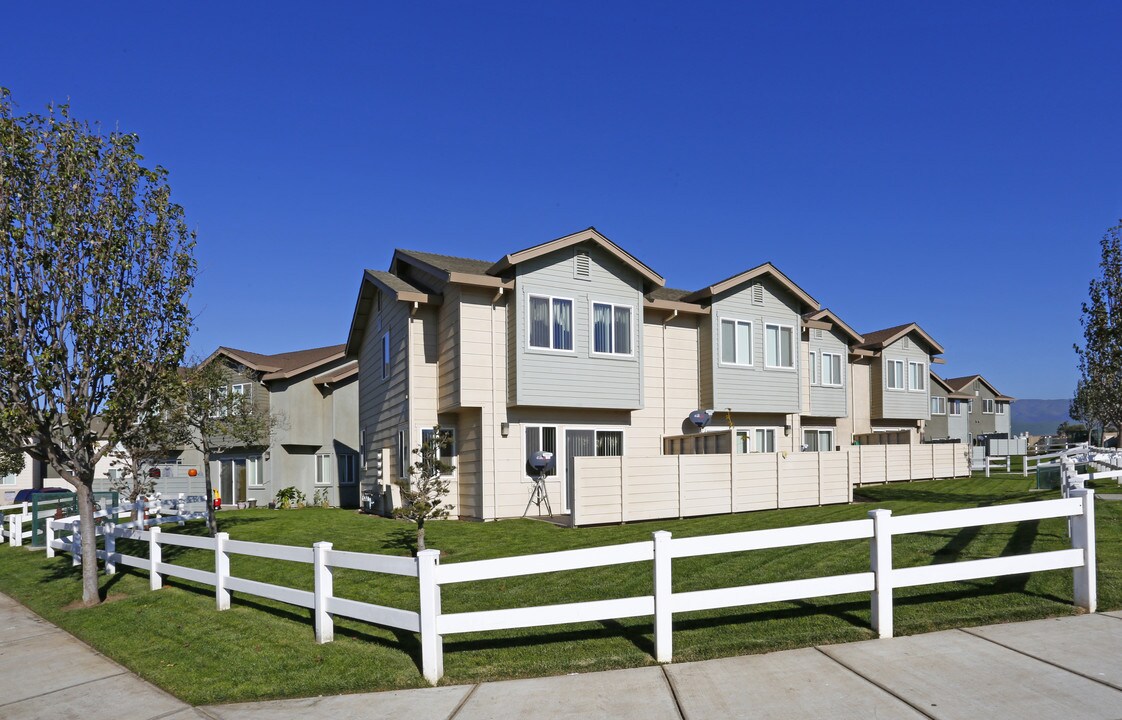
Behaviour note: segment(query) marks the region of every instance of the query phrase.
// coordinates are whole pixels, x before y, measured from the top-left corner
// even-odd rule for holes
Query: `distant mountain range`
[[[1070,399],[1017,399],[1012,406],[1012,430],[1015,435],[1025,432],[1035,435],[1054,434],[1058,426],[1065,422],[1075,422],[1069,416]]]

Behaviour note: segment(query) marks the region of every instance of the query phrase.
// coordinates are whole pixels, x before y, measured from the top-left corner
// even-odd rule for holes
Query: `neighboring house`
[[[946,379],[945,383],[952,391],[961,404],[960,408],[967,420],[967,433],[965,438],[959,438],[964,442],[973,444],[976,438],[997,434],[1011,435],[1011,405],[1016,399],[1001,393],[981,375],[970,375],[962,377]]]
[[[4,475],[0,476],[0,504],[10,503],[12,499],[19,490],[45,487],[42,480],[46,473],[46,464],[35,460],[25,453],[23,469],[18,474]]]
[[[605,458],[626,465],[686,452],[765,453],[784,458],[800,449],[831,450],[850,446],[855,435],[903,428],[894,438],[917,442],[928,414],[927,371],[941,347],[914,324],[862,337],[769,262],[697,291],[666,288],[662,276],[592,228],[489,261],[396,249],[388,271],[364,271],[346,347],[347,358],[358,360],[359,426],[365,488],[379,499],[383,513],[394,504],[394,483],[408,475],[411,453],[438,425],[452,437],[445,458],[450,464],[451,503],[460,517],[486,520],[523,514],[530,488],[529,454],[542,449],[556,454],[556,465],[546,483],[555,510],[564,513],[572,509],[578,458]],[[900,358],[922,386],[904,389],[900,399],[881,368]],[[689,421],[690,412],[711,410],[712,426],[702,432]],[[642,492],[679,496],[679,485]],[[885,391],[870,399],[873,385]]]
[[[276,423],[271,436],[255,446],[243,446],[232,440],[224,442],[221,453],[212,460],[212,479],[225,505],[255,500],[260,507],[274,498],[279,490],[292,485],[304,493],[310,503],[317,491],[326,492],[331,505],[358,507],[358,408],[357,363],[344,357],[342,345],[267,355],[222,346],[203,362],[223,362],[228,382],[216,392],[248,396],[258,411],[271,415]],[[174,464],[202,467],[201,453],[188,447],[167,460]]]
[[[969,417],[967,408],[970,397],[957,391],[932,370],[930,374],[931,382],[931,417],[924,431],[924,440],[931,441],[954,440],[963,443],[969,443]]]
[[[855,361],[854,373],[863,375],[867,372],[870,404],[870,431],[866,433],[855,432],[861,442],[879,444],[879,434],[892,437],[892,442],[916,443],[920,441],[931,410],[929,374],[932,363],[942,362],[937,356],[944,352],[943,348],[915,322],[864,334],[864,343],[857,347],[859,359]]]

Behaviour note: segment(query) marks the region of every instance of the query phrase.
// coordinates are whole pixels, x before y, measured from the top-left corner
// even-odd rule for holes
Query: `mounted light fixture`
[[[785,424],[784,427],[784,435],[786,436],[790,436],[791,430],[791,425],[789,424]]]
[[[505,438],[509,437],[509,433],[510,429],[509,422],[500,422],[500,432],[502,437]]]

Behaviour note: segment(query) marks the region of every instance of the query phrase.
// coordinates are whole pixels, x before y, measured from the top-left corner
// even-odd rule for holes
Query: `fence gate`
[[[79,514],[77,503],[77,493],[71,493],[36,493],[32,495],[31,505],[32,517],[32,530],[31,547],[36,548],[45,547],[44,530],[44,524],[51,517],[41,517],[41,512],[46,515],[53,516],[59,507],[65,517]],[[119,493],[115,491],[93,492],[95,504],[99,504],[105,507],[116,507],[119,503]]]

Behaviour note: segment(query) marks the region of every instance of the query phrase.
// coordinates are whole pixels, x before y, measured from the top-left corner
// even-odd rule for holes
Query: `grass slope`
[[[309,611],[235,593],[232,610],[216,613],[213,589],[172,578],[160,592],[149,592],[146,573],[129,570],[102,579],[102,593],[112,601],[90,609],[66,609],[81,596],[77,570],[66,556],[47,561],[42,553],[6,547],[0,548],[0,589],[157,685],[193,704],[421,687],[417,636],[337,618],[335,643],[316,645]],[[659,528],[682,537],[863,518],[875,506],[901,514],[1052,498],[1056,493],[1030,492],[1031,480],[1008,476],[913,483],[861,488],[862,502],[853,505],[803,508],[574,530],[526,520],[485,523],[436,522],[427,526],[428,546],[443,550],[445,563],[647,540]],[[653,638],[650,618],[446,637],[444,683],[458,683],[652,665]],[[676,662],[871,638],[868,593],[674,616]],[[1058,571],[896,591],[895,627],[898,635],[955,627],[1072,614],[1071,572]],[[247,510],[221,513],[219,525],[235,539],[305,546],[328,539],[336,549],[409,555],[413,526],[396,521],[338,510],[306,509],[297,511]],[[444,588],[442,602],[446,613],[650,594],[651,563],[637,564],[455,585]],[[674,590],[683,591],[865,571],[869,565],[867,541],[675,560]],[[1067,548],[1064,521],[1045,521],[917,534],[893,541],[896,567]],[[1122,608],[1122,503],[1097,503],[1100,607]],[[410,609],[418,607],[415,580],[342,570],[334,575],[337,596]],[[234,556],[231,567],[236,576],[311,590],[311,566]],[[165,546],[165,561],[213,570],[213,554]],[[120,551],[145,556],[144,544],[120,542]],[[203,527],[165,530],[201,534]]]

